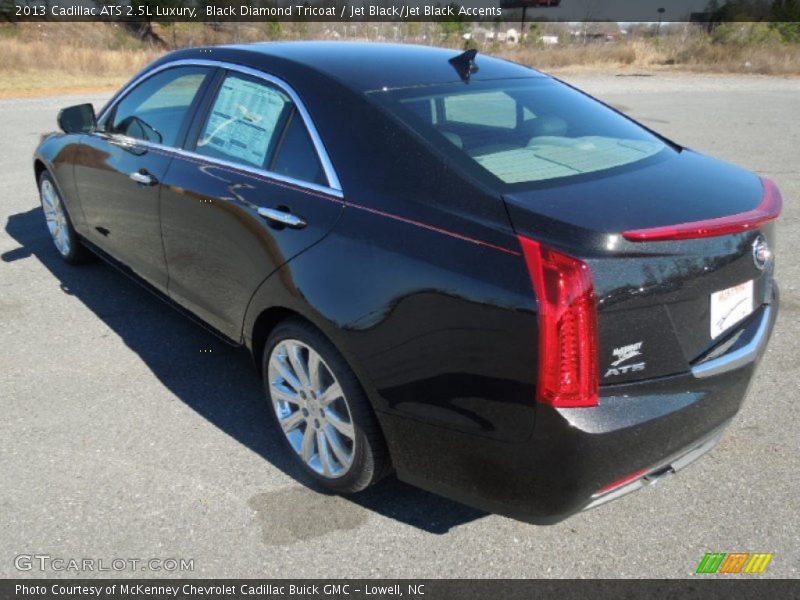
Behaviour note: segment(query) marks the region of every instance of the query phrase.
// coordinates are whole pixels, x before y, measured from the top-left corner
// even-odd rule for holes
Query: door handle
[[[299,229],[303,228],[308,224],[303,219],[287,211],[260,207],[258,210],[258,214],[270,221],[278,223],[294,229]]]
[[[129,178],[134,181],[140,184],[151,186],[156,184],[157,180],[144,169],[129,174]]]

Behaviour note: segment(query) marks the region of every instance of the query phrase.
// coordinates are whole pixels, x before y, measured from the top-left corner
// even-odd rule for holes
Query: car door
[[[343,207],[342,195],[325,150],[301,101],[286,84],[258,73],[227,70],[217,79],[215,92],[209,93],[190,131],[184,151],[174,157],[163,179],[161,217],[164,248],[170,275],[169,296],[229,338],[240,340],[246,307],[259,285],[277,268],[320,239],[333,227]]]
[[[172,158],[169,149],[179,147],[184,140],[190,113],[202,87],[214,70],[207,67],[187,66],[162,70],[131,87],[102,117],[97,131],[85,137],[75,164],[75,181],[86,223],[88,239],[159,289],[166,291],[168,276],[162,243],[159,214],[160,184]]]

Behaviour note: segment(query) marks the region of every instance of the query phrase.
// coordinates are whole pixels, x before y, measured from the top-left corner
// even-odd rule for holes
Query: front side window
[[[629,167],[663,152],[669,147],[655,135],[599,103],[560,83],[544,77],[464,83],[369,92],[370,96],[409,127],[436,145],[472,174],[505,192],[539,182],[602,173],[612,169]]]
[[[182,67],[165,70],[149,78],[126,95],[114,108],[107,131],[146,141],[169,146],[176,146],[179,142],[178,138],[191,106],[209,70],[202,67]]]
[[[213,103],[194,150],[203,155],[258,168],[306,182],[324,185],[326,180],[315,148],[301,116],[291,99],[285,92],[267,82],[232,72],[224,80]]]

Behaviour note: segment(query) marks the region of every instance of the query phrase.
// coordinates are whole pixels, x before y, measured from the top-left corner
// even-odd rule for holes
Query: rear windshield
[[[448,154],[474,175],[505,188],[514,189],[533,183],[603,172],[628,166],[655,156],[668,147],[660,139],[612,110],[563,84],[545,77],[464,83],[369,92],[371,96],[411,128]]]

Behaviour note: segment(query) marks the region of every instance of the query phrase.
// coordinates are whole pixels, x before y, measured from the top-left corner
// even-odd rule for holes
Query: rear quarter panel
[[[528,274],[517,252],[500,250],[347,205],[338,226],[324,240],[284,266],[263,285],[252,302],[245,328],[249,332],[262,307],[280,305],[305,315],[331,338],[353,367],[377,410],[465,432],[513,441],[526,438],[533,428],[537,327]],[[407,441],[390,439],[388,443],[403,446]]]

